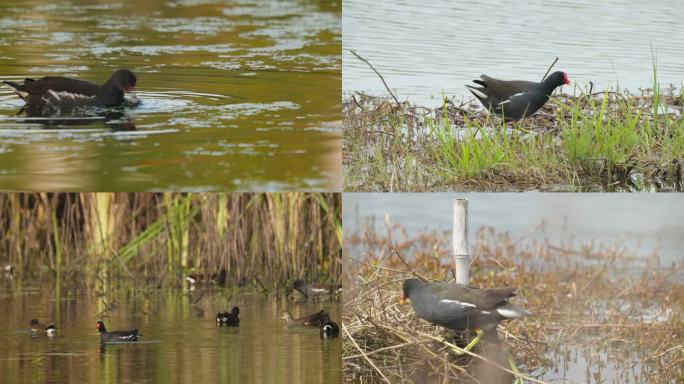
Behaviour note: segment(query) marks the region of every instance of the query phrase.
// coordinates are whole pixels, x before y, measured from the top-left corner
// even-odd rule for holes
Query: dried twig
[[[378,76],[381,80],[386,89],[390,94],[396,103],[397,107],[401,107],[401,104],[398,99],[390,89],[388,85],[381,74],[379,73],[369,61],[362,57],[353,50],[350,50],[350,54],[351,53],[359,59],[367,64]]]
[[[542,81],[544,80],[551,70],[555,65],[559,59],[557,56],[555,59],[548,69],[544,75],[542,79]]]

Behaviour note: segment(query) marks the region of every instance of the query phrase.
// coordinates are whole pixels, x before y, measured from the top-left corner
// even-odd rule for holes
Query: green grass
[[[463,110],[446,105],[433,111],[405,103],[400,108],[388,100],[364,97],[345,104],[344,117],[346,127],[343,138],[345,191],[505,190],[567,190],[571,191],[604,190],[676,190],[682,188],[681,167],[684,162],[684,120],[682,116],[683,92],[670,89],[664,92],[658,87],[654,76],[654,89],[638,95],[610,92],[587,95],[553,97],[538,115],[513,124],[505,124],[498,118],[473,107]]]

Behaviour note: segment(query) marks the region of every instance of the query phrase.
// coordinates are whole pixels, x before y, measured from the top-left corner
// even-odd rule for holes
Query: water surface
[[[179,291],[136,293],[124,291],[107,296],[106,303],[114,308],[102,315],[103,301],[83,292],[54,290],[52,286],[28,286],[0,277],[0,306],[5,309],[0,312],[0,383],[124,382],[147,383],[194,382],[215,383],[271,383],[280,382],[313,383],[341,383],[341,339],[321,340],[317,329],[312,327],[287,328],[277,318],[280,311],[287,308],[296,316],[314,313],[324,307],[339,324],[337,304],[288,303],[251,294],[206,293],[194,307],[191,303],[198,297],[196,292],[191,296]],[[110,331],[138,327],[143,336],[138,343],[100,345],[95,323],[101,317]],[[34,317],[43,321],[54,320],[58,327],[57,337],[31,337],[28,323]],[[240,327],[217,328],[215,324],[216,311],[229,309],[234,305],[240,305]]]
[[[244,0],[234,1],[185,0],[141,2],[131,0],[97,3],[75,0],[57,2],[9,0],[0,5],[0,80],[11,80],[59,74],[102,83],[118,68],[129,68],[137,74],[140,107],[117,110],[112,113],[65,114],[51,119],[17,114],[24,103],[6,86],[0,87],[0,189],[17,190],[149,191],[154,190],[340,190],[340,89],[341,3],[333,2]]]
[[[408,236],[415,236],[425,231],[451,231],[453,220],[453,199],[458,198],[468,198],[469,220],[469,235],[472,242],[481,227],[492,227],[498,232],[509,232],[514,239],[532,237],[541,240],[547,239],[554,244],[569,242],[577,245],[591,243],[608,245],[619,243],[626,245],[638,257],[645,258],[657,252],[665,267],[684,258],[681,251],[684,246],[684,197],[673,194],[646,195],[642,194],[548,193],[463,193],[459,194],[447,193],[355,193],[343,195],[343,218],[346,234],[354,234],[370,218],[375,218],[375,225],[379,231],[384,231],[384,218],[387,213],[391,222],[402,225],[407,230]]]
[[[618,86],[632,90],[652,85],[651,44],[657,50],[659,81],[663,84],[681,85],[684,81],[684,68],[681,64],[684,56],[684,30],[681,26],[684,10],[678,0],[654,0],[649,2],[572,0],[557,1],[533,0],[512,4],[501,0],[450,1],[439,0],[428,3],[402,0],[371,2],[360,0],[345,0],[343,4],[343,91],[345,95],[357,90],[386,95],[384,87],[376,75],[363,63],[347,52],[354,49],[373,64],[400,98],[433,105],[438,103],[443,92],[448,96],[469,94],[463,84],[469,83],[483,73],[499,78],[539,80],[556,57],[561,57],[555,68],[567,71],[572,82],[586,87],[593,80],[596,89],[604,89]],[[562,91],[573,92],[572,87],[564,86]]]

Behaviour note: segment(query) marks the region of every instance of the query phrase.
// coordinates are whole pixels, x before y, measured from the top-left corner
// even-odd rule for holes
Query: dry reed
[[[181,284],[183,276],[190,273],[208,277],[225,268],[228,285],[241,286],[251,284],[273,288],[280,287],[297,278],[338,284],[341,273],[341,196],[333,193],[214,193],[192,194],[169,193],[65,194],[35,193],[9,193],[0,195],[0,263],[13,265],[20,278],[31,279],[59,276],[66,281],[75,281],[77,277],[102,280],[131,279],[148,285]]]
[[[566,382],[669,383],[684,379],[684,285],[680,277],[684,261],[664,268],[659,265],[657,255],[651,255],[641,273],[630,269],[639,261],[622,245],[559,245],[527,238],[515,241],[505,234],[496,234],[490,229],[482,229],[473,245],[471,284],[480,287],[516,286],[519,297],[515,301],[536,315],[523,321],[507,321],[498,328],[503,347],[512,353],[526,382],[562,381]],[[430,324],[416,317],[410,307],[398,304],[402,281],[413,272],[436,279],[448,279],[452,276],[449,252],[449,233],[426,233],[408,238],[397,225],[380,234],[369,225],[363,232],[352,234],[345,241],[345,284],[352,287],[345,294],[343,311],[344,331],[343,368],[347,382],[435,382],[512,383],[514,375],[510,372],[500,348],[485,343],[472,354],[458,356],[448,351],[452,342],[462,345],[461,335]],[[405,264],[394,252],[410,256]]]

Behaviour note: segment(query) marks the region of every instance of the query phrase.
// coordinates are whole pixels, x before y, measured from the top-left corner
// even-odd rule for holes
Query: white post
[[[453,211],[453,253],[456,282],[459,284],[468,284],[469,280],[469,259],[467,233],[467,229],[468,203],[467,199],[455,199]]]

